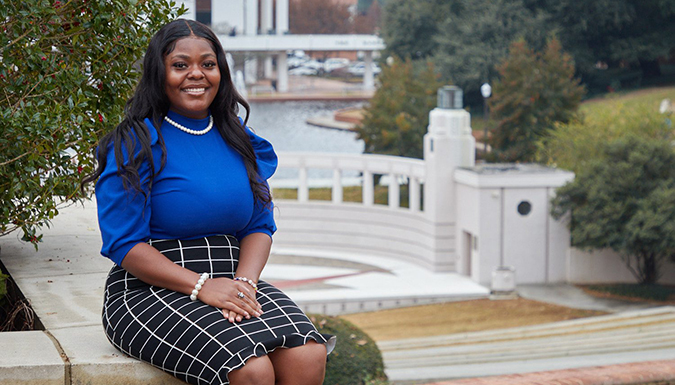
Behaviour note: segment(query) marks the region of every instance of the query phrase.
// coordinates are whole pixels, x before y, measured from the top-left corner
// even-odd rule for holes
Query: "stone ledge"
[[[0,385],[61,385],[65,384],[66,366],[60,354],[49,337],[42,331],[25,331],[21,332],[6,332],[0,333],[0,345],[2,349],[2,359],[0,359]]]
[[[623,364],[574,369],[529,373],[447,381],[430,383],[425,385],[563,385],[651,385],[664,385],[675,384],[675,360],[662,360]]]

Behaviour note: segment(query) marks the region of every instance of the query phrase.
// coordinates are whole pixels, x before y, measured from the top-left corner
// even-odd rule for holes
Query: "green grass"
[[[675,103],[675,86],[667,87],[655,87],[642,89],[631,91],[625,91],[605,94],[601,96],[587,100],[581,104],[580,109],[581,112],[588,115],[611,110],[616,110],[621,107],[636,108],[647,108],[657,113],[660,104],[663,99],[669,98]]]
[[[603,285],[587,285],[583,286],[586,290],[606,296],[613,296],[628,299],[665,302],[675,300],[675,287],[656,284],[605,284]]]
[[[352,202],[363,203],[363,188],[360,186],[346,186],[342,188],[342,202]],[[332,198],[332,188],[328,187],[320,188],[309,188],[309,200],[314,201],[330,201]],[[287,199],[294,200],[298,199],[298,189],[294,188],[276,188],[272,190],[273,199]],[[389,187],[377,185],[374,190],[374,201],[376,205],[389,205]],[[399,207],[410,208],[409,200],[408,185],[404,184],[399,187],[400,202]],[[424,196],[424,185],[420,186],[420,209],[424,209],[424,203],[421,198]]]
[[[362,203],[362,186],[345,186],[343,189],[343,202],[353,202]],[[316,201],[330,201],[332,198],[332,188],[309,188],[309,199]],[[297,189],[293,188],[274,188],[272,192],[274,199],[282,199],[297,200]],[[377,185],[374,189],[374,203],[380,205],[388,205],[388,186]],[[408,184],[400,186],[400,207],[405,208],[409,208],[409,201]],[[420,195],[424,195],[421,190]],[[421,202],[420,207],[423,207]]]

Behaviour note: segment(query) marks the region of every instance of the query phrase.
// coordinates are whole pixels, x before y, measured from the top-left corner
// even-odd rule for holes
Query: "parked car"
[[[314,69],[318,72],[322,72],[324,69],[324,64],[320,62],[315,59],[311,59],[303,63],[302,67]]]
[[[299,67],[306,63],[309,60],[306,58],[302,58],[294,56],[290,56],[287,60],[287,64],[289,69],[291,69]]]
[[[366,68],[364,62],[359,62],[354,64],[349,67],[348,72],[353,75],[360,76],[364,76]],[[372,63],[371,67],[373,71],[373,74],[376,75],[380,73],[381,69],[377,64],[373,63]]]
[[[326,73],[330,73],[335,70],[342,68],[348,67],[350,63],[349,59],[343,58],[328,58],[324,63],[324,70]]]
[[[297,75],[301,76],[316,75],[319,73],[316,69],[307,67],[305,66],[302,66],[291,69],[288,71],[289,75]]]

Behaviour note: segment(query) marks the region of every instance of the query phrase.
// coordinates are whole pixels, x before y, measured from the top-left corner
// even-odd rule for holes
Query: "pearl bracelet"
[[[241,281],[246,283],[253,287],[256,292],[258,291],[257,284],[252,280],[245,277],[235,277],[234,280],[237,281]]]
[[[198,296],[199,292],[207,279],[209,279],[209,273],[202,273],[190,296],[191,301],[196,301]]]

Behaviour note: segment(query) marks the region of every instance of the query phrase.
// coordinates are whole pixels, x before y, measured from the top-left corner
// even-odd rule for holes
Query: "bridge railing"
[[[408,181],[409,207],[404,209],[414,212],[421,212],[421,189],[425,176],[425,165],[423,160],[393,156],[362,154],[356,154],[293,152],[280,152],[279,157],[279,168],[290,168],[298,170],[297,185],[298,192],[297,197],[298,202],[309,202],[309,189],[310,184],[309,170],[315,169],[332,170],[331,201],[335,204],[343,203],[343,175],[347,172],[355,172],[360,175],[362,191],[362,204],[367,207],[371,207],[375,204],[374,175],[381,175],[386,176],[388,181],[388,206],[393,209],[401,208],[400,180]]]

